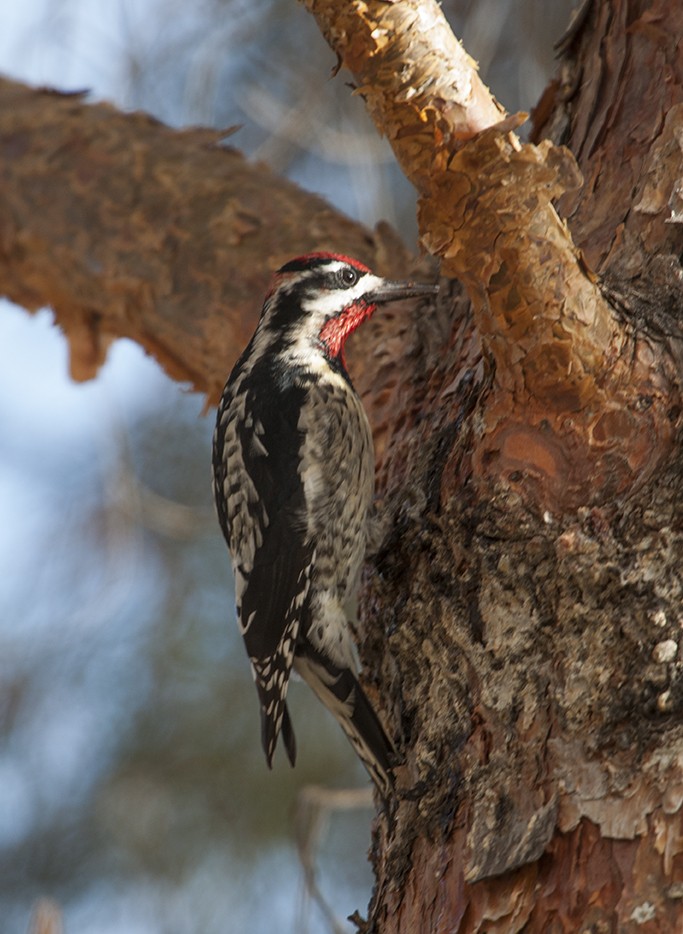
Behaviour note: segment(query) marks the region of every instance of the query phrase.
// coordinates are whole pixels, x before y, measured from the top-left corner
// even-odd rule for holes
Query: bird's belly
[[[315,547],[314,582],[335,590],[339,601],[344,602],[354,590],[366,548],[367,536],[367,518],[374,491],[374,454],[369,426],[359,400],[354,398],[354,405],[348,406],[348,400],[338,407],[328,403],[324,419],[317,427],[312,469],[304,481],[309,505],[309,533]]]

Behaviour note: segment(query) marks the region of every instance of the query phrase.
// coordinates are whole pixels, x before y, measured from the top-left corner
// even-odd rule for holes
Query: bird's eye
[[[339,280],[342,285],[347,288],[356,284],[359,278],[359,272],[350,266],[345,266],[339,271],[338,276]]]

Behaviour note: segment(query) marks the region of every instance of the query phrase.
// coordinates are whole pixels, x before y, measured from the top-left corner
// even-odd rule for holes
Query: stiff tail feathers
[[[268,712],[266,707],[262,703],[261,710],[261,733],[262,743],[268,767],[272,769],[272,762],[276,747],[278,738],[281,732],[287,756],[292,767],[296,763],[296,740],[286,702],[282,701],[274,715]]]
[[[392,768],[396,763],[397,757],[395,748],[386,733],[378,717],[353,672],[350,668],[338,668],[314,651],[309,651],[306,655],[296,656],[294,662],[295,669],[337,720],[384,799],[389,797],[394,787]]]

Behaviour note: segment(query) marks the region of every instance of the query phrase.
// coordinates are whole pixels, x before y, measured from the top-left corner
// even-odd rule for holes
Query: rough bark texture
[[[552,210],[551,201],[572,178],[572,158],[546,144],[522,146],[498,127],[465,144],[436,146],[435,189],[423,188],[424,237],[462,277],[473,301],[441,295],[438,313],[416,320],[395,346],[399,373],[381,423],[388,441],[379,471],[393,526],[365,584],[364,654],[406,755],[400,803],[377,824],[374,852],[377,882],[366,929],[380,932],[641,931],[673,932],[683,930],[683,660],[681,650],[683,563],[680,458],[680,234],[678,203],[682,172],[679,123],[681,13],[663,2],[596,4],[573,40],[561,105],[564,141],[602,121],[602,133],[577,155],[589,186],[566,197],[584,254],[606,279],[599,281]],[[599,143],[601,169],[592,168]]]
[[[176,133],[143,113],[123,114],[106,104],[85,104],[79,96],[34,89],[0,78],[0,278],[3,294],[29,309],[50,305],[69,342],[72,377],[79,380],[94,377],[114,337],[130,337],[155,356],[173,377],[190,382],[215,402],[234,360],[252,334],[272,271],[294,255],[317,249],[335,249],[359,257],[387,274],[404,275],[409,257],[386,225],[373,232],[341,215],[322,200],[273,175],[265,165],[250,165],[238,151],[218,144],[226,134],[198,128]]]
[[[424,245],[443,260],[442,273],[459,278],[472,300],[474,321],[488,362],[495,371],[479,425],[472,468],[476,479],[493,486],[502,475],[532,504],[558,512],[587,503],[600,503],[645,481],[672,450],[671,410],[678,405],[675,369],[654,358],[648,339],[629,336],[556,213],[552,201],[581,182],[571,153],[550,143],[522,145],[512,131],[520,119],[501,120],[504,114],[477,76],[475,67],[452,34],[436,3],[411,0],[396,3],[323,0],[305,0],[342,62],[352,71],[380,131],[388,137],[400,162],[421,193],[420,228]]]
[[[547,136],[572,148],[585,179],[583,187],[560,201],[560,208],[570,222],[573,237],[595,270],[643,293],[653,307],[661,303],[660,296],[651,296],[652,279],[665,280],[676,273],[676,265],[668,272],[656,268],[671,254],[677,259],[680,251],[681,177],[683,59],[679,42],[683,31],[683,6],[666,2],[635,3],[617,0],[608,4],[589,3],[582,27],[567,43],[558,78],[550,85],[534,116],[534,136]],[[674,277],[675,292],[680,292],[679,280]]]
[[[587,184],[581,191],[573,158],[548,143],[521,145],[475,75],[472,63],[454,43],[435,4],[415,0],[307,0],[421,193],[423,237],[468,290],[445,283],[436,309],[414,316],[386,313],[364,337],[363,365],[353,372],[366,397],[378,440],[380,484],[392,523],[365,583],[363,649],[369,680],[405,755],[397,801],[377,822],[374,851],[377,882],[367,927],[377,932],[680,931],[683,927],[683,713],[680,338],[681,59],[679,5],[660,0],[588,4],[587,17],[569,41],[562,80],[544,102],[543,120],[575,150]],[[299,203],[320,225],[308,242],[294,246],[295,219],[279,236],[273,216],[254,233],[263,202],[240,199],[249,177],[230,196],[225,174],[247,169],[241,159],[147,121],[56,97],[25,100],[16,86],[0,85],[0,128],[0,261],[6,292],[30,305],[52,302],[75,347],[81,375],[99,358],[104,334],[131,335],[201,387],[214,391],[254,320],[266,273],[242,248],[252,238],[261,259],[330,244],[386,269],[377,242],[354,226],[329,235],[320,201]],[[226,324],[223,317],[230,295],[216,286],[223,272],[243,289],[244,325]],[[552,203],[562,192],[575,240],[557,217]],[[282,212],[297,211],[294,188],[283,186]],[[33,105],[42,109],[22,124],[20,115]]]
[[[434,136],[447,140],[469,139],[477,132],[501,120],[505,113],[476,74],[476,65],[454,36],[436,0],[403,0],[394,4],[375,0],[303,0],[304,4],[315,17],[324,36],[357,81],[356,92],[364,98],[369,112],[380,130],[387,137],[406,176],[421,190],[431,183]]]

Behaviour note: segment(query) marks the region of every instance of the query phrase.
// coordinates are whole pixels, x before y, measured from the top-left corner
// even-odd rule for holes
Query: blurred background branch
[[[51,900],[47,899],[40,899],[35,905],[28,934],[63,934],[64,929],[62,913],[58,904]]]
[[[352,811],[365,810],[374,813],[374,804],[371,788],[336,789],[322,786],[308,785],[303,788],[297,797],[294,821],[294,829],[299,857],[304,874],[305,894],[301,910],[300,931],[305,934],[309,929],[307,908],[310,900],[317,905],[334,934],[343,934],[346,928],[336,915],[318,885],[318,851],[329,828],[331,815]]]

